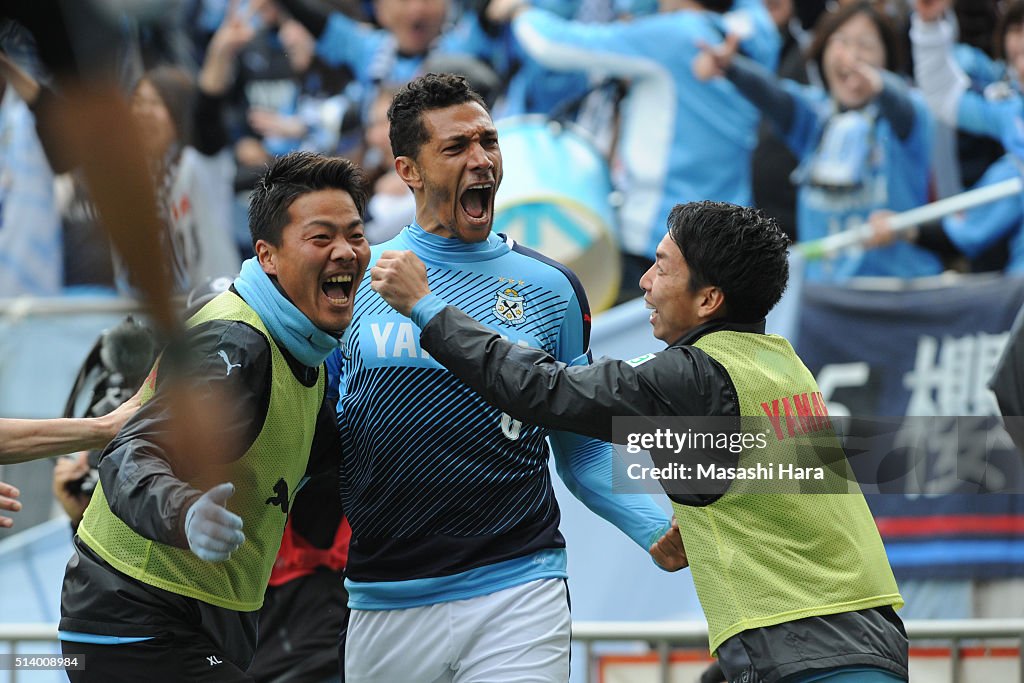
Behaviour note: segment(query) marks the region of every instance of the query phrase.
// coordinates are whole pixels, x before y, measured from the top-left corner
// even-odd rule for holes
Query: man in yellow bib
[[[67,671],[72,681],[251,681],[245,673],[256,646],[257,618],[291,505],[304,477],[335,467],[340,449],[332,406],[325,398],[325,358],[340,345],[340,336],[351,320],[353,299],[370,257],[361,219],[366,199],[362,172],[348,160],[296,152],[275,161],[257,184],[250,205],[250,227],[256,257],[246,261],[232,287],[209,302],[188,321],[188,345],[184,351],[165,351],[142,390],[142,406],[106,448],[99,465],[100,481],[80,525],[63,583],[60,634],[65,655],[84,655],[84,668]],[[193,401],[186,418],[175,400],[184,390]],[[195,434],[217,434],[216,444]]]
[[[730,465],[735,472],[755,459],[778,468],[819,465],[837,487],[812,495],[764,481],[758,489],[734,475],[718,492],[676,496],[669,490],[681,536],[662,542],[684,543],[695,584],[709,627],[710,643],[729,682],[807,683],[811,681],[877,683],[907,680],[908,642],[895,610],[903,605],[876,527],[860,490],[850,477],[814,379],[785,338],[765,334],[765,316],[779,300],[788,280],[787,239],[775,223],[757,210],[720,203],[700,202],[674,206],[654,264],[641,279],[655,336],[669,345],[666,350],[628,361],[603,361],[590,366],[566,367],[540,350],[514,346],[430,292],[422,263],[410,252],[385,252],[372,270],[372,288],[420,327],[422,348],[498,408],[526,422],[612,441],[613,416],[772,418],[772,405],[787,406],[784,415],[807,418],[808,430],[790,432],[775,411],[779,437],[760,451],[747,444]]]

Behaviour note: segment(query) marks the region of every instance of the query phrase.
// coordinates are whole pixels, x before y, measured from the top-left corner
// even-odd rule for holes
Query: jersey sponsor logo
[[[497,292],[495,296],[496,300],[493,310],[494,314],[503,322],[513,325],[519,325],[526,322],[525,314],[526,302],[524,297],[520,295],[518,291],[512,288],[506,288]]]
[[[288,483],[281,477],[276,483],[273,488],[275,495],[266,499],[265,504],[279,506],[284,514],[288,515],[289,509]]]
[[[761,406],[771,425],[778,440],[782,441],[787,436],[792,437],[802,434],[809,434],[833,427],[831,422],[824,398],[819,391],[796,394],[773,399],[770,404],[762,401]]]
[[[626,361],[626,363],[632,367],[636,367],[645,363],[655,358],[655,354],[651,353],[648,353]]]
[[[226,376],[230,376],[231,372],[234,368],[241,368],[243,365],[236,363],[231,363],[227,354],[224,350],[218,350],[218,356],[226,363]]]
[[[369,325],[373,340],[377,358],[418,358],[429,359],[430,355],[419,346],[418,334],[411,322],[374,322]]]
[[[349,339],[357,348],[362,362],[367,367],[417,367],[443,369],[420,345],[420,329],[404,317],[396,314],[392,317],[386,316],[364,316],[358,331]],[[501,333],[502,338],[522,346],[542,348],[541,342],[520,328],[513,332],[505,328],[508,334]],[[503,332],[499,327],[495,326],[496,331]]]
[[[513,418],[505,412],[501,413],[500,425],[503,435],[508,439],[514,441],[518,440],[521,435],[523,425],[522,421]]]

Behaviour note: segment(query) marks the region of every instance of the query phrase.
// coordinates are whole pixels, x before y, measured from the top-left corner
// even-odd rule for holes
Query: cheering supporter
[[[868,2],[855,2],[821,18],[810,52],[822,75],[824,86],[804,86],[778,79],[738,53],[738,41],[733,36],[717,47],[706,47],[693,63],[694,72],[702,79],[727,78],[772,121],[801,162],[794,176],[799,186],[797,205],[797,236],[804,241],[852,229],[867,220],[871,213],[883,209],[906,210],[927,202],[932,120],[925,103],[894,74],[900,64],[895,36],[887,18]],[[902,242],[878,251],[857,250],[807,265],[806,277],[811,280],[839,282],[854,276],[885,276],[910,277],[938,274],[941,270],[940,260],[929,251]]]

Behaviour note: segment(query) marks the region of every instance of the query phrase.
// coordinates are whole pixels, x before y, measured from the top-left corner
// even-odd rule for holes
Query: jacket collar
[[[723,330],[759,334],[765,334],[766,321],[764,319],[753,323],[743,323],[720,319],[716,319],[698,326],[689,331],[678,340],[668,346],[673,347],[693,344],[702,337],[711,333]]]

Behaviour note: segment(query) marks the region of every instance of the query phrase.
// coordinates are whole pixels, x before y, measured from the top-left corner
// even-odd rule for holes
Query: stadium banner
[[[954,280],[934,279],[931,285],[908,283],[898,290],[819,286],[802,291],[797,351],[816,377],[830,416],[836,417],[899,419],[903,427],[892,430],[892,448],[879,450],[884,461],[853,457],[854,467],[871,468],[870,477],[887,470],[899,473],[868,498],[898,579],[985,579],[1024,576],[1024,497],[1006,493],[1006,481],[1021,479],[1021,460],[998,418],[998,405],[987,385],[1005,345],[1013,322],[1024,301],[1024,279],[986,276],[961,276]]]
[[[956,659],[949,647],[933,646],[929,647],[910,647],[909,652],[909,680],[933,683],[953,683],[957,681],[998,681],[1002,683],[1020,683],[1020,650],[1016,647],[971,646],[958,648]],[[610,655],[600,657],[596,679],[602,683],[659,683],[664,680],[677,681],[699,681],[702,673],[713,661],[706,651],[688,650],[673,650],[668,656],[668,679],[661,677],[659,657],[657,653]]]

